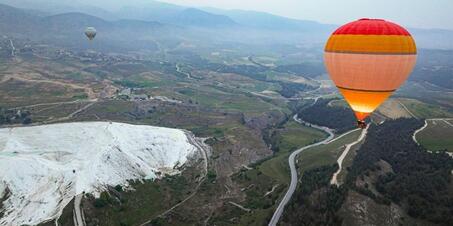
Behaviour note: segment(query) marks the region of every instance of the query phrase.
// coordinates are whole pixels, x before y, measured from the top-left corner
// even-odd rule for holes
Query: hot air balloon
[[[87,36],[90,41],[94,39],[96,36],[97,32],[95,28],[93,27],[87,27],[85,31],[85,35]]]
[[[361,19],[342,26],[333,33],[327,42],[324,55],[325,65],[331,78],[356,115],[359,127],[366,128],[365,119],[402,85],[411,73],[415,65],[417,56],[417,51],[415,41],[407,30],[400,26],[394,23],[380,19]]]

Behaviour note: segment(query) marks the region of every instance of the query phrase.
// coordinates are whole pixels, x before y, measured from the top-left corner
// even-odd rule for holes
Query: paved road
[[[278,222],[282,215],[285,207],[288,203],[292,196],[297,186],[297,174],[295,162],[295,157],[303,151],[316,146],[329,143],[334,137],[332,130],[328,128],[306,123],[297,118],[297,115],[295,115],[294,120],[300,123],[308,124],[313,128],[319,129],[324,131],[330,135],[324,140],[314,144],[309,145],[297,150],[290,155],[288,160],[291,172],[291,182],[286,194],[281,201],[274,214],[270,222],[269,221],[269,226],[275,226]]]

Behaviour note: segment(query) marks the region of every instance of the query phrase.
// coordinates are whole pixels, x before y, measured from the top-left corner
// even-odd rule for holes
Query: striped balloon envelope
[[[361,19],[340,27],[333,33],[327,42],[325,49],[324,59],[327,70],[331,78],[355,113],[360,127],[365,127],[364,120],[375,110],[404,83],[412,71],[416,63],[417,51],[415,41],[407,30],[397,24],[387,21],[379,19]]]

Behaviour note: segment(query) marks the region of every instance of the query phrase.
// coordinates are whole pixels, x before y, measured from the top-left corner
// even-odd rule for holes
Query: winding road
[[[333,135],[332,129],[311,124],[302,121],[296,115],[292,118],[296,121],[302,124],[305,124],[317,129],[322,130],[330,135],[327,138],[317,143],[312,144],[299,149],[295,151],[290,155],[288,160],[291,172],[291,180],[290,185],[285,195],[281,201],[274,214],[270,222],[269,221],[269,226],[275,226],[278,222],[282,215],[285,207],[287,205],[296,189],[297,185],[297,174],[295,162],[295,157],[303,151],[316,146],[323,144],[328,144],[334,137],[334,133]]]
[[[423,126],[414,132],[412,138],[413,139],[415,143],[419,144],[419,143],[416,138],[416,135],[420,132],[424,130],[428,125],[427,121],[429,120],[425,120],[424,122],[424,126]]]
[[[311,148],[317,146],[324,144],[329,144],[338,140],[347,135],[362,129],[355,129],[347,132],[339,136],[334,139],[333,129],[328,128],[315,125],[305,122],[299,119],[296,114],[293,118],[296,122],[310,126],[313,128],[321,130],[329,134],[327,138],[317,143],[306,146],[297,150],[290,155],[288,160],[289,162],[291,173],[291,182],[286,194],[281,201],[268,225],[271,226],[276,226],[283,213],[285,207],[288,203],[296,189],[298,180],[297,177],[297,173],[295,163],[295,157],[303,151]],[[363,140],[366,136],[369,126],[369,124],[366,129],[362,130],[361,134],[357,140],[347,145],[345,149],[337,161],[339,165],[339,169],[334,175],[331,181],[331,183],[338,185],[337,176],[341,172],[342,166],[344,159],[352,147]]]
[[[176,64],[176,71],[185,75],[186,75],[188,79],[191,79],[191,77],[190,73],[184,72],[182,71],[180,65],[178,64]]]
[[[416,135],[420,132],[424,130],[428,125],[428,121],[441,121],[450,126],[453,127],[453,124],[448,121],[449,120],[453,120],[453,118],[430,118],[432,119],[427,119],[423,122],[425,123],[424,126],[415,131],[412,137],[415,143],[416,142],[418,145],[419,143],[416,138]]]

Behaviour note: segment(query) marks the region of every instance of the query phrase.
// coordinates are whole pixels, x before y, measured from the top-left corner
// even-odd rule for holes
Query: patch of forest
[[[381,125],[371,127],[364,143],[359,149],[351,167],[347,168],[348,172],[346,183],[339,187],[330,185],[330,179],[339,166],[335,165],[328,165],[313,169],[305,172],[291,201],[288,205],[282,219],[282,225],[342,225],[342,218],[338,213],[346,198],[350,189],[358,192],[371,198],[378,203],[388,205],[393,202],[402,207],[408,215],[423,222],[429,222],[440,225],[450,225],[453,220],[453,183],[452,179],[453,159],[443,152],[433,153],[428,152],[412,140],[412,135],[415,130],[423,126],[423,122],[415,119],[400,119],[387,121]],[[369,175],[381,175],[375,180],[363,186],[356,183],[360,178],[370,178]],[[385,161],[392,169],[383,170],[379,163]]]
[[[28,111],[15,110],[11,110],[5,109],[0,107],[0,125],[15,124],[29,124],[32,122],[31,117],[31,113]]]
[[[300,183],[291,201],[286,208],[282,220],[282,225],[300,226],[301,225],[341,225],[342,219],[336,213],[340,208],[345,198],[346,189],[342,187],[330,186],[330,179],[334,173],[338,168],[338,164],[334,165],[330,165],[306,171],[302,177],[302,183]]]
[[[277,91],[284,97],[289,98],[293,97],[297,94],[302,91],[306,91],[313,90],[313,87],[305,84],[297,83],[281,82],[279,83],[282,88],[280,91]]]
[[[361,147],[348,174],[347,184],[361,193],[369,196],[379,202],[388,204],[391,201],[403,207],[410,216],[419,219],[421,219],[442,225],[450,225],[453,220],[453,186],[452,179],[453,159],[443,152],[433,153],[428,152],[412,140],[412,135],[415,130],[423,126],[423,122],[415,119],[397,119],[399,120],[389,121],[380,126],[375,126],[371,127],[365,142]],[[368,174],[372,171],[380,170],[376,163],[381,160],[391,164],[392,171],[386,174],[379,176],[374,186],[382,196],[377,198],[370,190],[362,188],[357,189],[354,183],[358,177],[362,177]]]
[[[319,99],[315,104],[309,107],[302,109],[298,111],[298,117],[305,121],[310,123],[335,129],[338,133],[342,133],[355,128],[356,124],[356,120],[353,112],[351,109],[339,106],[329,106],[328,103],[333,99]]]

